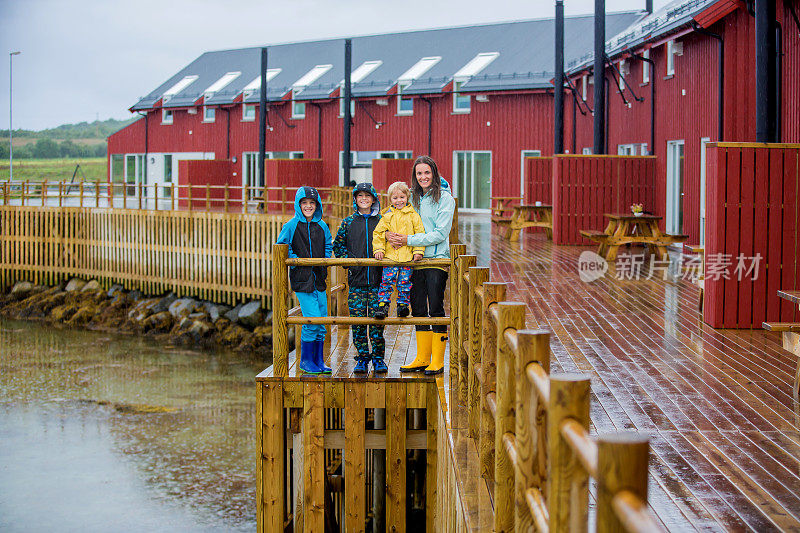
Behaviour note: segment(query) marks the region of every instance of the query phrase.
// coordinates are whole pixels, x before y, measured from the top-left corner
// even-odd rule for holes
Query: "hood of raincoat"
[[[377,193],[372,184],[364,182],[365,183],[360,183],[355,186],[352,191],[353,201],[353,208],[356,213],[359,214],[358,207],[356,203],[356,195],[360,192],[366,192],[372,195],[373,201],[369,216],[374,216],[379,213],[380,209],[379,199]]]
[[[319,222],[323,216],[323,209],[320,196],[318,192],[314,187],[305,186],[299,188],[296,193],[294,202],[295,212],[295,217],[304,222],[307,220],[300,207],[300,203],[302,199],[307,198],[313,199],[316,203],[316,208],[312,218],[312,222]]]

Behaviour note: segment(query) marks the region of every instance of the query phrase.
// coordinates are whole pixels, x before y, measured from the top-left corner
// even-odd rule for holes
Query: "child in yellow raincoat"
[[[403,182],[398,181],[391,184],[388,190],[390,205],[373,232],[373,254],[376,259],[381,260],[385,258],[399,262],[419,261],[424,253],[424,247],[403,246],[395,248],[387,243],[385,236],[386,231],[409,235],[425,232],[423,224],[420,216],[409,203],[410,191],[407,185]],[[408,317],[409,311],[412,267],[408,266],[383,267],[383,273],[380,287],[378,293],[379,304],[374,316],[380,319],[387,317],[388,309],[395,282],[398,290],[397,305],[398,317]]]

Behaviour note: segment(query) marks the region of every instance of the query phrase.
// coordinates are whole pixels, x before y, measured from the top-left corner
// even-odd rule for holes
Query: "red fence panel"
[[[800,183],[800,145],[749,143],[715,143],[709,145],[707,176],[704,322],[716,328],[760,328],[763,321],[778,322],[792,322],[798,319],[796,305],[781,300],[777,295],[777,290],[796,290],[800,285],[800,269],[797,258],[800,248],[800,205],[797,200]]]
[[[322,187],[324,185],[322,181],[322,159],[269,159],[265,161],[265,180],[267,188],[281,187],[285,190],[268,190],[269,207],[269,212],[281,211],[281,203],[285,200],[286,204],[285,211],[292,215],[294,211],[293,203],[296,189],[302,186]]]
[[[411,184],[411,169],[414,160],[408,159],[372,159],[372,184],[377,191],[386,191],[391,183],[398,181],[402,181],[407,184]]]
[[[539,201],[545,204],[552,204],[553,200],[552,193],[552,174],[553,170],[552,157],[528,157],[524,159],[525,169],[525,185],[524,202],[528,204],[532,204]]]
[[[591,241],[581,237],[579,231],[583,229],[602,230],[606,227],[605,213],[628,212],[632,203],[643,203],[646,212],[655,212],[656,159],[651,156],[603,156],[559,155],[552,158],[553,243],[565,245],[592,245]]]

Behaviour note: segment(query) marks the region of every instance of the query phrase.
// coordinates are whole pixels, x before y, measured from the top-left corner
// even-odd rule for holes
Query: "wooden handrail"
[[[286,265],[291,266],[397,266],[407,266],[415,268],[448,267],[452,264],[450,259],[425,259],[414,262],[400,262],[389,260],[379,260],[367,258],[291,258],[286,260]]]
[[[549,514],[542,493],[536,488],[528,488],[525,494],[527,504],[536,524],[537,531],[544,533],[549,533]]]
[[[296,316],[287,318],[286,323],[290,325],[309,325],[313,324],[322,325],[371,325],[394,324],[419,325],[447,325],[451,322],[449,317],[388,317],[381,319],[362,317],[331,316],[323,317],[311,317]]]
[[[572,449],[585,471],[592,477],[596,479],[597,475],[598,448],[596,443],[590,438],[588,433],[584,427],[574,419],[568,419],[561,423],[560,430],[561,436],[565,439]]]
[[[654,533],[661,532],[662,529],[648,510],[646,502],[645,502],[635,494],[627,489],[623,489],[614,496],[612,501],[613,507],[621,522],[628,531],[640,533]]]
[[[528,379],[534,386],[538,396],[544,404],[548,404],[550,400],[550,386],[549,377],[546,372],[539,363],[529,363],[526,368],[526,374]]]

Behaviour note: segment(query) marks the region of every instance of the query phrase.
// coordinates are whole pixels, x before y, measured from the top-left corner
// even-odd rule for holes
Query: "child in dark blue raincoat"
[[[318,191],[312,187],[302,187],[297,190],[295,198],[295,216],[283,226],[276,242],[278,244],[289,244],[289,258],[330,258],[332,250],[332,238],[327,224],[322,220],[323,210]],[[289,275],[291,289],[296,293],[304,317],[327,317],[327,301],[326,288],[327,268],[323,266],[292,266]],[[326,330],[324,325],[302,325],[299,368],[307,373],[313,374],[330,373],[331,369],[324,365],[323,349]]]
[[[371,258],[373,254],[373,233],[381,218],[378,196],[372,185],[368,183],[360,183],[354,187],[352,192],[354,213],[343,220],[338,230],[333,246],[334,254],[340,258]],[[359,317],[375,316],[379,304],[378,291],[381,282],[382,267],[350,266],[348,270],[348,283],[349,287],[348,302],[350,316]],[[352,330],[353,342],[357,352],[354,373],[367,373],[371,360],[375,373],[386,373],[388,369],[384,361],[385,351],[385,343],[382,326],[353,325]],[[371,354],[367,334],[368,330],[372,348]]]

